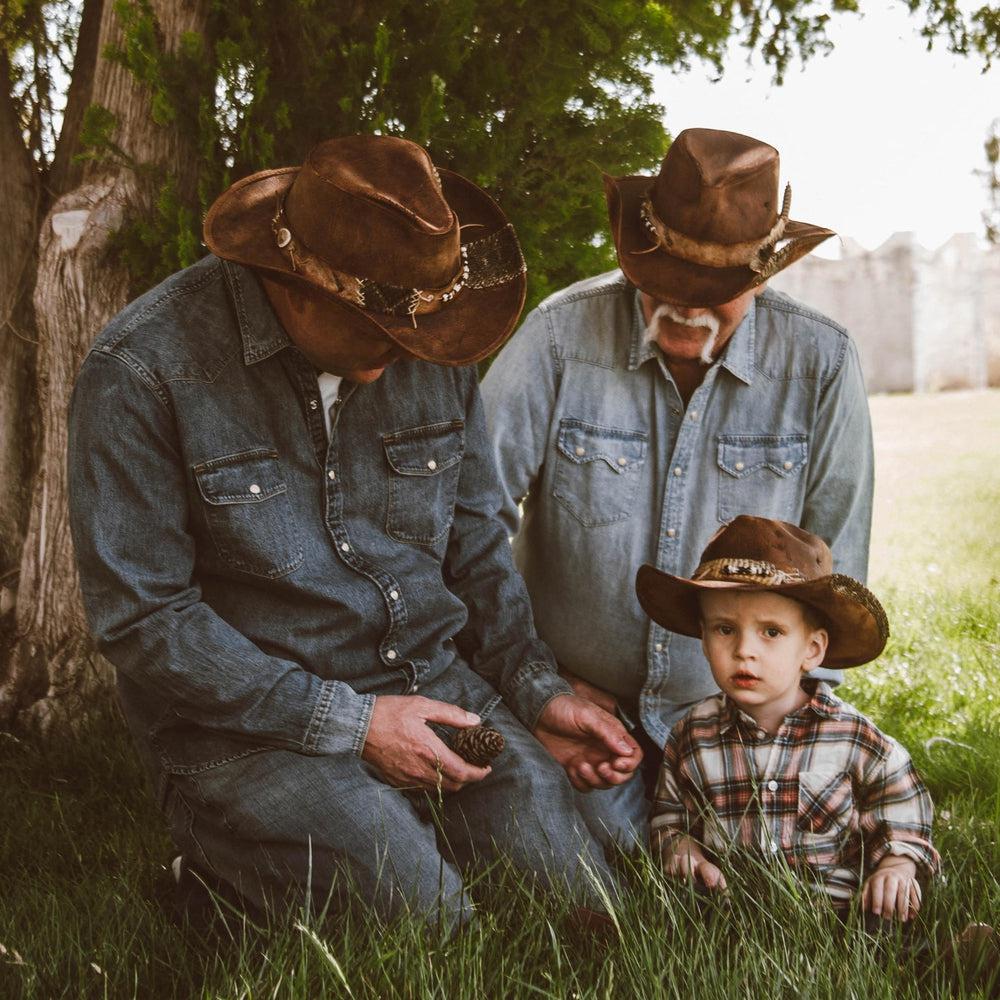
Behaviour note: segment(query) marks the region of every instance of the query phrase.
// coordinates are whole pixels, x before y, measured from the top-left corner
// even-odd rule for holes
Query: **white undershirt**
[[[322,371],[317,378],[321,395],[324,417],[328,438],[331,433],[331,419],[330,410],[333,403],[337,399],[342,378]]]

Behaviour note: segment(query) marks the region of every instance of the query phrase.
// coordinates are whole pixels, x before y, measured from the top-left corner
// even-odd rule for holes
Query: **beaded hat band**
[[[338,270],[320,257],[312,253],[290,227],[281,200],[271,220],[271,227],[276,245],[287,257],[293,271],[300,273],[336,296],[360,308],[396,317],[408,316],[416,328],[416,316],[437,312],[466,288],[479,289],[492,288],[510,281],[526,272],[526,265],[512,226],[508,224],[485,237],[460,245],[461,258],[459,270],[449,283],[437,289],[420,289],[389,285]]]

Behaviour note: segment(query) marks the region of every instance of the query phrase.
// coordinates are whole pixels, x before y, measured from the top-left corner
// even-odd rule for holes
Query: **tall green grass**
[[[454,940],[444,940],[413,920],[380,927],[362,905],[322,921],[292,913],[263,928],[233,919],[209,928],[173,923],[166,909],[170,847],[147,792],[127,734],[114,714],[100,720],[77,739],[48,746],[0,733],[0,998],[314,998],[321,997],[560,998],[897,998],[971,995],[950,976],[940,950],[950,933],[972,919],[1000,923],[1000,696],[996,688],[1000,655],[1000,605],[997,582],[999,478],[984,428],[1000,415],[1000,394],[948,397],[874,400],[880,477],[893,484],[893,496],[877,498],[872,585],[886,603],[894,633],[879,663],[850,672],[841,692],[908,747],[937,800],[936,842],[944,857],[946,878],[926,899],[918,934],[930,941],[924,964],[892,941],[877,944],[850,925],[846,930],[800,886],[772,872],[736,873],[728,901],[707,900],[664,878],[645,860],[623,861],[623,894],[614,912],[621,936],[606,942],[574,933],[566,900],[541,898],[509,871],[493,871],[474,884],[482,919]],[[936,470],[906,477],[922,434],[930,440],[960,410],[958,442],[938,454]]]

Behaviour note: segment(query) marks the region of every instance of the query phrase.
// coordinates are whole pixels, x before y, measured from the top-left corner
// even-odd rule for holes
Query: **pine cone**
[[[481,767],[488,765],[505,747],[504,735],[490,725],[478,725],[470,728],[459,730],[452,740],[452,747],[457,754],[469,763]]]

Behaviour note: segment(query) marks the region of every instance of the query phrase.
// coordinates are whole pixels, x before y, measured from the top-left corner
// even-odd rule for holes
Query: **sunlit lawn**
[[[1000,392],[873,399],[879,474],[871,585],[887,603],[894,634],[880,663],[853,672],[842,691],[911,749],[939,804],[936,839],[946,861],[947,877],[924,905],[931,968],[918,985],[916,961],[849,931],[845,940],[827,914],[778,879],[749,890],[738,880],[730,908],[705,907],[640,863],[625,872],[628,887],[617,913],[623,934],[614,944],[571,938],[562,902],[536,899],[513,878],[481,890],[483,916],[478,926],[453,942],[442,942],[410,922],[382,929],[355,914],[297,928],[294,916],[270,928],[228,935],[172,925],[158,901],[170,852],[125,735],[117,724],[105,724],[77,741],[45,750],[0,734],[0,998],[110,997],[307,998],[326,996],[498,997],[856,998],[964,995],[960,987],[947,983],[937,952],[950,931],[971,919],[1000,920],[1000,706],[994,689],[998,666],[1000,519]]]

